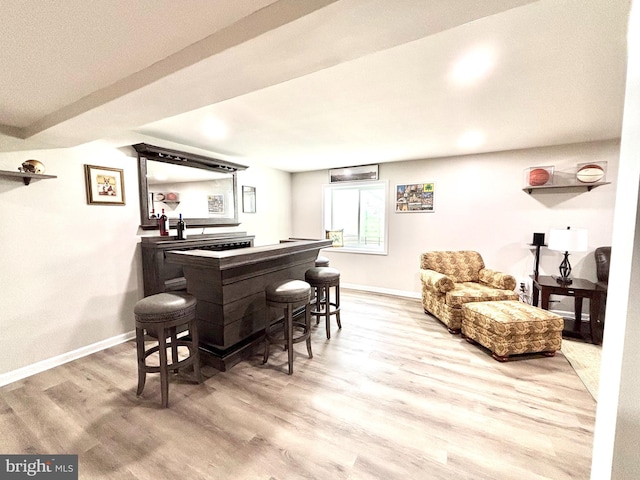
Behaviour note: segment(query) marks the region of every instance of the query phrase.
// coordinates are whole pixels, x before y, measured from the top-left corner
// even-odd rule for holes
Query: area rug
[[[561,351],[574,369],[579,377],[593,397],[597,401],[600,374],[601,356],[602,346],[563,338]]]

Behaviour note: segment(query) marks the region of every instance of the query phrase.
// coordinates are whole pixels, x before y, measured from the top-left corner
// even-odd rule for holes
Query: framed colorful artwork
[[[225,212],[225,208],[224,195],[220,194],[207,195],[208,209],[208,214],[222,214]]]
[[[88,204],[107,205],[125,205],[124,179],[123,170],[121,169],[91,165],[84,165],[85,169],[86,195]]]
[[[396,213],[419,213],[434,212],[434,203],[435,185],[432,181],[428,183],[408,184],[396,185]]]

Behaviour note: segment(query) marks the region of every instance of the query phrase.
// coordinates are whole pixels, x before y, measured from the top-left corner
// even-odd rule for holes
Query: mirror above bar
[[[132,145],[138,155],[138,162],[141,226],[144,230],[157,228],[156,216],[161,214],[162,208],[169,218],[171,227],[175,227],[178,218],[181,213],[188,227],[239,226],[238,215],[237,183],[236,172],[248,168],[245,166],[214,158],[142,143]]]

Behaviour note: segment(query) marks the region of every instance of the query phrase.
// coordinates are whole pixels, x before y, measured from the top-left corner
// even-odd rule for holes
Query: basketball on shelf
[[[544,185],[548,182],[550,178],[550,174],[546,169],[540,168],[536,168],[531,170],[529,174],[529,185],[534,186],[540,186]]]
[[[604,178],[604,169],[600,165],[594,164],[587,164],[580,167],[577,173],[577,180],[582,183],[596,183]]]

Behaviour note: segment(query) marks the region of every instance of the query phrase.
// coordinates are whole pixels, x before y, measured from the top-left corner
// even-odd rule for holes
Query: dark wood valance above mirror
[[[138,165],[140,200],[141,229],[154,229],[158,227],[156,217],[163,209],[169,218],[171,227],[175,227],[181,213],[188,227],[239,226],[238,217],[237,182],[236,172],[248,168],[245,166],[214,158],[141,143],[132,145],[138,155]]]

